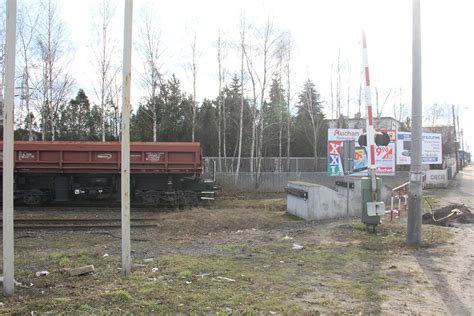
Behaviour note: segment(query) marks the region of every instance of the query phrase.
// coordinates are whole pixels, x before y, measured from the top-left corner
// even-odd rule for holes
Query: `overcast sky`
[[[351,73],[350,77],[351,91],[350,114],[357,112],[357,93],[360,79],[361,59],[360,37],[362,28],[366,30],[370,71],[373,85],[377,85],[381,100],[392,90],[384,109],[384,115],[393,117],[393,104],[400,101],[400,88],[402,103],[411,104],[411,0],[292,0],[244,0],[238,1],[216,0],[182,0],[166,1],[148,1],[161,33],[161,41],[163,49],[162,70],[167,76],[176,73],[186,92],[191,93],[191,77],[185,66],[191,61],[191,33],[196,32],[199,53],[197,99],[213,98],[218,94],[216,41],[219,27],[230,41],[237,41],[240,16],[244,11],[248,21],[258,27],[269,17],[277,29],[290,31],[294,39],[292,89],[295,94],[300,90],[304,80],[308,78],[312,80],[326,103],[326,112],[329,116],[331,66],[336,64],[339,50],[343,61],[350,65]],[[469,123],[474,117],[473,92],[474,57],[474,2],[470,0],[422,0],[422,36],[423,106],[428,109],[434,102],[459,106],[461,126],[464,130],[466,142],[474,149],[474,124]],[[78,88],[83,88],[94,101],[92,86],[94,72],[89,68],[91,64],[90,22],[97,0],[72,1],[68,0],[59,0],[63,19],[69,30],[75,53],[73,68]],[[120,55],[122,47],[123,17],[123,0],[117,0],[114,22],[114,30],[118,41],[117,50]],[[132,100],[137,104],[142,94],[137,83],[139,72],[142,68],[138,54],[134,51],[132,80],[136,84],[132,91]],[[134,46],[137,46],[140,15],[145,0],[134,0]],[[231,74],[238,71],[238,63],[233,62],[238,54],[235,50],[229,49],[225,63],[230,78]],[[343,90],[347,90],[348,70],[342,74]],[[345,105],[342,113],[348,113]],[[374,87],[371,94],[375,96]]]

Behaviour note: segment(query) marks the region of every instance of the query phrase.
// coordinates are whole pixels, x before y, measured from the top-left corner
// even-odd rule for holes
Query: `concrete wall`
[[[438,187],[447,187],[449,182],[448,181],[448,171],[447,169],[443,169],[441,170],[427,170],[426,173],[425,187],[427,188]]]
[[[337,218],[351,216],[359,216],[361,213],[361,195],[360,180],[354,181],[354,189],[349,189],[349,208],[347,208],[347,192],[345,187],[342,192],[333,190],[321,185],[298,181],[293,181],[288,183],[288,187],[302,190],[308,192],[308,200],[287,193],[287,212],[306,220],[319,220]]]

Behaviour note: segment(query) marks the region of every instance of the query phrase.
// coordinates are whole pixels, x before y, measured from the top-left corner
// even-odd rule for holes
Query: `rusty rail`
[[[54,229],[65,230],[114,229],[117,229],[121,227],[120,223],[120,219],[108,218],[50,218],[46,219],[38,218],[18,218],[14,220],[14,225],[15,229],[41,229],[50,230]],[[153,228],[157,227],[156,223],[149,223],[157,220],[153,218],[132,218],[131,228]],[[0,219],[0,226],[2,222]]]

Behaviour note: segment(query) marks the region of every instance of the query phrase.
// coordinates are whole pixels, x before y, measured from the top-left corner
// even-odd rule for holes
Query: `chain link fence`
[[[293,172],[297,173],[306,172],[327,172],[327,157],[321,157],[316,159],[311,157],[290,157],[289,159],[285,158],[271,157],[265,157],[260,159],[261,166],[260,169],[260,173],[278,173],[285,172],[283,173]],[[214,162],[218,173],[235,173],[237,168],[238,159],[231,157],[226,158],[210,157],[204,157],[205,170],[210,173]],[[251,173],[251,163],[253,160],[253,171],[256,172],[259,161],[257,158],[242,157],[240,163],[239,173]]]

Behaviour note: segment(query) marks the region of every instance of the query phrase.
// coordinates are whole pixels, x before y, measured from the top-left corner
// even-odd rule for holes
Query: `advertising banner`
[[[367,175],[368,163],[368,151],[366,147],[359,146],[358,141],[359,136],[363,134],[364,130],[362,129],[328,129],[328,172],[330,176],[339,176],[344,175],[342,156],[343,148],[343,141],[348,140],[354,140],[356,143],[354,158],[354,171],[350,174],[363,176]],[[376,146],[375,148],[376,173],[380,175],[395,175],[395,140],[396,132],[393,130],[379,130],[390,134],[391,143],[387,146]]]
[[[422,164],[442,164],[442,139],[441,134],[435,133],[423,133],[422,150]],[[396,146],[397,150],[397,165],[409,165],[411,162],[410,156],[411,154],[411,132],[397,132]]]

